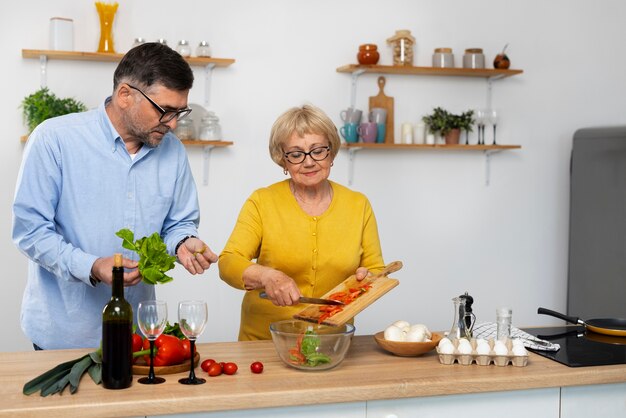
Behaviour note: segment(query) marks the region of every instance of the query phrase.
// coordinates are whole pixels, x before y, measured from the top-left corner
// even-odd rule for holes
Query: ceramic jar
[[[397,30],[393,36],[387,39],[387,43],[391,45],[393,49],[393,65],[400,66],[413,66],[414,47],[415,39],[411,34],[409,30]]]
[[[485,57],[481,48],[471,48],[465,50],[465,53],[463,57],[463,68],[480,69],[485,68]]]
[[[432,66],[438,68],[454,68],[454,56],[451,48],[436,48],[433,55],[432,60]]]
[[[378,63],[380,56],[379,52],[377,50],[377,45],[373,44],[364,44],[359,46],[359,51],[357,55],[357,59],[360,65],[374,65]]]

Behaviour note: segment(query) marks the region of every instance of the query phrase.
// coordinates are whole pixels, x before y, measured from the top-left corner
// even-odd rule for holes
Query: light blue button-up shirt
[[[166,134],[157,148],[142,147],[133,160],[105,111],[105,102],[97,109],[47,120],[34,130],[27,143],[17,182],[13,211],[13,241],[29,259],[28,279],[22,303],[21,320],[22,329],[32,342],[45,349],[84,347],[98,347],[100,343],[102,309],[111,297],[111,287],[104,284],[91,285],[89,278],[92,265],[98,257],[107,257],[118,251],[131,260],[139,258],[135,253],[122,248],[122,240],[114,234],[123,227],[134,231],[136,239],[159,231],[172,255],[176,245],[186,235],[197,235],[199,211],[196,189],[184,147],[172,133]],[[142,283],[125,289],[125,295],[135,312],[140,301],[155,298],[154,286]]]

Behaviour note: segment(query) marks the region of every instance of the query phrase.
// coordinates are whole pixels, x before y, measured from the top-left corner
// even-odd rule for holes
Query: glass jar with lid
[[[173,133],[181,140],[191,140],[195,139],[196,135],[193,118],[189,116],[184,118],[177,121],[177,125]]]
[[[199,139],[204,140],[221,140],[222,138],[221,127],[219,123],[219,119],[214,112],[209,111],[206,115],[202,117],[200,127]]]
[[[196,55],[199,57],[209,57],[211,56],[211,52],[209,44],[207,41],[201,41],[198,46],[196,50]]]
[[[451,48],[436,48],[433,55],[432,60],[432,66],[436,68],[450,68],[454,67],[454,56]]]
[[[465,53],[463,57],[463,68],[481,69],[485,67],[485,57],[482,48],[470,48],[465,50]]]
[[[184,57],[188,57],[191,56],[191,48],[187,40],[182,39],[184,40],[179,41],[178,46],[177,44],[176,50],[180,55]]]
[[[397,66],[413,66],[413,54],[414,56],[413,46],[415,42],[415,38],[411,34],[409,30],[397,30],[393,36],[387,39],[387,43],[392,45],[393,51],[393,64]]]
[[[131,48],[133,48],[140,45],[144,44],[146,42],[144,38],[138,37],[139,38],[135,38],[134,40]]]
[[[156,42],[161,44],[163,45],[167,45],[167,40],[163,38],[158,38]]]

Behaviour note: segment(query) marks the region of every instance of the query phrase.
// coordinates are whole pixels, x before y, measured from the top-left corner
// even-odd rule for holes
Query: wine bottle
[[[112,299],[104,306],[102,320],[102,385],[108,389],[121,389],[128,388],[132,382],[132,332],[133,314],[131,305],[124,298],[124,292],[122,258],[122,254],[116,253],[114,257],[114,265],[112,269]]]

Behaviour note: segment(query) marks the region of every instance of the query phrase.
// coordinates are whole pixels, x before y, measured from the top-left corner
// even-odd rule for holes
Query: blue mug
[[[358,139],[357,126],[359,126],[355,123],[346,123],[345,125],[340,128],[340,132],[344,139],[349,143],[356,143]]]
[[[386,124],[384,123],[377,123],[377,128],[376,143],[383,143],[385,142],[386,132]]]

